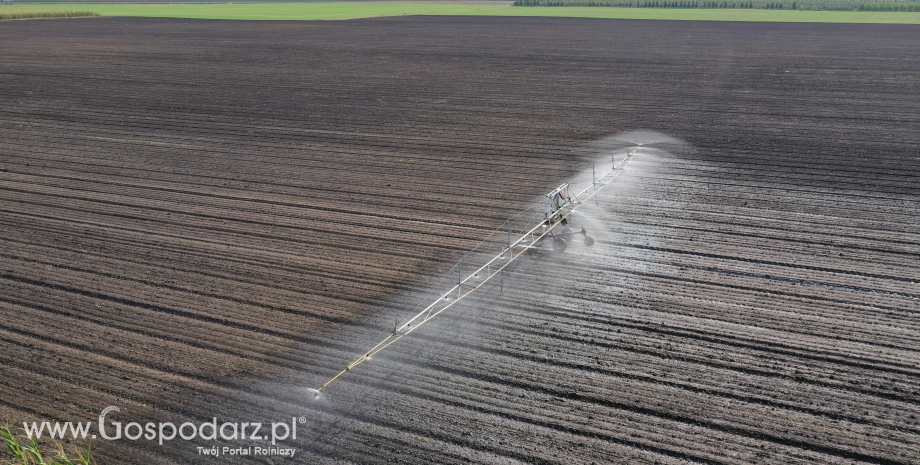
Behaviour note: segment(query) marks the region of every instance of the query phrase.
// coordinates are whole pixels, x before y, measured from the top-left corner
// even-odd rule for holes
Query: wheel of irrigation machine
[[[566,250],[567,246],[565,239],[558,237],[559,238],[555,238],[553,243],[554,251],[559,252],[564,252]]]

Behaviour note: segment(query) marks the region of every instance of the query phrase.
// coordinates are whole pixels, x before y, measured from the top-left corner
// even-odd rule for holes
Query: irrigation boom
[[[570,214],[612,181],[620,174],[639,149],[633,149],[620,163],[616,164],[600,178],[594,178],[592,184],[576,195],[571,195],[569,184],[564,184],[546,195],[543,220],[515,241],[511,242],[510,223],[508,246],[503,249],[501,253],[463,279],[461,261],[456,284],[434,302],[401,326],[396,327],[389,336],[352,362],[343,370],[316,390],[317,394],[344,374],[417,329],[473,292],[499,273],[523,253],[533,250],[542,239],[552,239],[554,248],[560,251],[565,249],[565,242],[563,238],[577,233],[554,234],[553,229],[560,224],[565,225]],[[593,241],[582,228],[585,245],[592,245]]]

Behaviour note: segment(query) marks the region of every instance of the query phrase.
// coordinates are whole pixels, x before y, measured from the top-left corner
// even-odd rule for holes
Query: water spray
[[[627,153],[626,158],[618,164],[611,155],[612,168],[598,179],[596,175],[596,167],[592,165],[592,184],[577,194],[572,195],[568,183],[563,185],[546,195],[543,220],[516,240],[512,241],[511,219],[508,220],[508,245],[496,256],[464,279],[462,271],[462,260],[458,264],[458,279],[456,284],[432,303],[401,326],[396,322],[390,335],[352,362],[318,389],[307,390],[314,393],[314,399],[319,398],[322,390],[349,371],[420,327],[452,306],[476,290],[496,275],[500,275],[500,284],[503,288],[503,270],[522,254],[539,248],[538,244],[545,239],[551,240],[556,251],[560,252],[565,250],[567,238],[579,234],[583,235],[585,245],[592,246],[594,241],[583,227],[580,232],[573,232],[567,228],[557,235],[553,231],[558,224],[566,225],[568,216],[610,183],[622,172],[639,149],[635,148]],[[453,301],[449,298],[456,292],[457,296]]]

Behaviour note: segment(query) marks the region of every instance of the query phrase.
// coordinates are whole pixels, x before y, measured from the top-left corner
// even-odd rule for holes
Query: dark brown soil
[[[234,22],[170,19],[101,18],[0,24],[0,412],[14,426],[26,421],[94,421],[109,404],[120,408],[110,422],[276,422],[300,418],[294,459],[199,455],[198,446],[264,446],[266,441],[94,440],[100,463],[680,463],[920,463],[920,75],[920,28],[911,26],[670,22],[545,18],[406,17],[327,22]],[[318,402],[305,389],[319,386],[387,334],[465,251],[550,189],[589,170],[592,160],[645,141],[626,173],[578,217],[598,241],[591,250],[575,244],[565,254],[521,260],[505,278],[333,383]]]

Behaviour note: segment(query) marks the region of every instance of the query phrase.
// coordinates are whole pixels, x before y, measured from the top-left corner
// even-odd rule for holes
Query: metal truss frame
[[[464,278],[462,262],[458,265],[458,278],[456,284],[432,303],[401,326],[396,327],[389,336],[349,364],[340,372],[317,390],[317,394],[344,374],[417,329],[472,293],[484,284],[496,276],[522,254],[532,248],[575,210],[614,180],[626,167],[638,150],[634,150],[627,153],[627,157],[598,179],[595,174],[592,184],[572,197],[569,184],[564,184],[546,195],[544,206],[544,220],[512,242],[510,224],[508,245],[499,254]]]

